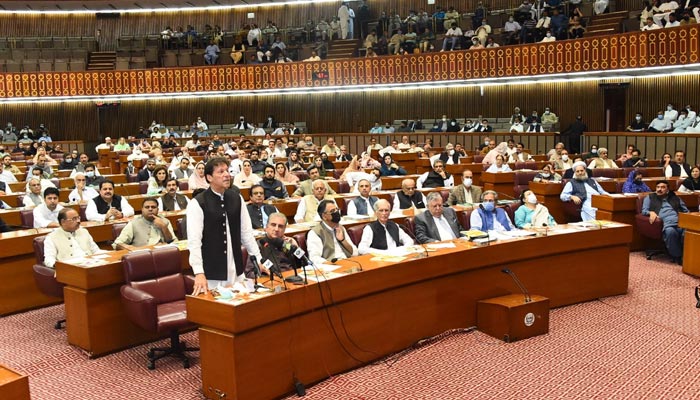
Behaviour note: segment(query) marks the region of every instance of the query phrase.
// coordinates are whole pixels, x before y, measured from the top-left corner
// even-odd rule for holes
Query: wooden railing
[[[223,66],[114,71],[43,73],[0,73],[0,99],[103,96],[120,95],[238,91],[389,84],[402,84],[511,77],[628,69],[657,66],[668,66],[698,63],[700,59],[700,25],[691,25],[675,28],[554,42],[501,47],[491,49],[352,59],[306,63],[267,64],[251,66]]]

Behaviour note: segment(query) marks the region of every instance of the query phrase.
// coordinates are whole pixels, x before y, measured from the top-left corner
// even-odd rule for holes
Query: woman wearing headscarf
[[[635,170],[629,173],[627,180],[623,186],[623,193],[640,193],[649,192],[653,191],[642,181],[643,174],[639,171]]]
[[[206,189],[209,187],[209,183],[206,180],[204,173],[205,166],[204,162],[199,161],[195,167],[195,172],[189,177],[188,184],[188,190],[202,189]]]
[[[508,148],[507,146],[507,142],[501,142],[493,149],[488,152],[484,157],[482,163],[487,165],[496,164],[496,156],[500,155],[505,157]]]
[[[524,190],[520,197],[522,205],[516,210],[514,217],[515,226],[522,229],[525,228],[550,226],[555,226],[556,222],[545,206],[539,203],[535,194],[530,190]]]
[[[285,184],[298,184],[299,180],[298,176],[288,171],[286,163],[281,162],[275,163],[275,178]]]

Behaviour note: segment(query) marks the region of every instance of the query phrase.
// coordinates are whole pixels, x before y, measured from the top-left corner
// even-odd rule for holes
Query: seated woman
[[[146,194],[150,196],[158,195],[165,192],[165,188],[168,177],[167,168],[163,165],[157,165],[153,171],[152,176],[148,180],[148,186]]]
[[[286,164],[282,162],[275,163],[275,178],[285,184],[299,184],[299,177],[292,173],[288,171]]]
[[[255,184],[258,184],[261,180],[260,176],[252,172],[252,165],[249,160],[245,160],[242,164],[242,170],[234,178],[232,184],[240,188],[243,187],[249,187]]]
[[[286,163],[286,166],[288,170],[293,172],[296,171],[303,171],[305,170],[299,158],[299,154],[296,150],[292,150],[289,154],[289,157]]]
[[[382,176],[400,176],[407,175],[406,170],[398,165],[392,158],[391,154],[385,154],[382,159],[382,164],[380,170]]]
[[[361,158],[359,162],[360,164],[360,168],[366,169],[375,168],[379,168],[381,167],[381,163],[371,157],[371,155],[367,152],[363,152],[361,156]]]
[[[209,183],[207,182],[204,174],[205,166],[204,162],[201,161],[196,164],[195,168],[195,172],[191,175],[188,181],[188,189],[191,190],[202,189],[206,189],[209,187]],[[194,193],[193,196],[194,199]]]
[[[320,155],[313,157],[313,165],[315,165],[318,169],[321,177],[325,177],[326,175],[326,169],[322,159]]]
[[[556,222],[549,212],[547,208],[541,204],[539,204],[536,195],[530,190],[526,190],[521,194],[520,198],[522,205],[516,210],[514,218],[516,228],[517,227],[523,229],[536,227],[555,226]]]
[[[496,159],[498,155],[505,156],[507,153],[507,142],[501,142],[491,150],[490,148],[482,160],[482,164],[491,165],[496,163]],[[489,144],[491,145],[494,143],[492,142]],[[482,152],[486,150],[485,148]]]
[[[652,191],[642,180],[643,176],[640,171],[631,171],[628,176],[627,180],[623,186],[623,193],[643,193]]]
[[[508,164],[505,163],[505,157],[500,154],[496,156],[494,164],[490,165],[486,172],[492,173],[503,172],[512,172],[512,171]]]
[[[696,166],[691,168],[691,176],[685,179],[682,183],[678,190],[679,192],[684,193],[689,193],[695,191],[700,191],[700,167]]]
[[[550,164],[544,164],[542,171],[537,174],[533,179],[534,182],[561,182],[562,178],[561,175],[555,172]]]

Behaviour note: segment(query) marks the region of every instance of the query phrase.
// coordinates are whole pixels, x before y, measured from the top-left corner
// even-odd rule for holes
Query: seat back
[[[183,218],[179,218],[176,223],[177,225],[177,236],[179,240],[186,240],[187,238],[186,223],[186,219],[184,216]]]
[[[129,183],[133,183],[138,182],[138,175],[136,174],[128,174],[127,177],[127,182]]]
[[[348,228],[347,231],[349,236],[351,240],[355,245],[356,246],[358,246],[362,237],[362,235],[364,228],[367,224],[360,224]]]
[[[346,181],[343,180],[338,182],[338,193],[350,193],[351,189],[349,185]]]
[[[409,236],[415,237],[415,226],[414,217],[407,217],[404,222],[403,224],[406,229],[410,232]]]
[[[86,213],[86,209],[87,205],[85,204],[81,204],[79,207],[79,214],[82,222],[83,221],[87,221]]]
[[[162,304],[184,299],[186,292],[185,283],[182,275],[181,256],[179,249],[172,247],[163,247],[157,249],[132,252],[125,255],[122,259],[126,283],[136,289],[146,292],[155,298],[156,304]]]
[[[473,160],[474,163],[481,163],[483,160],[485,156],[481,154],[476,154],[478,155],[474,155]]]
[[[119,236],[124,228],[127,224],[126,222],[120,222],[118,223],[114,223],[112,226],[112,240],[116,240]]]
[[[44,266],[44,241],[47,236],[41,236],[39,237],[35,237],[32,242],[35,256],[36,262],[33,266],[33,276],[38,289],[43,294],[51,297],[64,298],[63,290],[64,284],[58,282],[55,277],[55,269]]]
[[[148,181],[142,181],[140,182],[139,183],[139,193],[142,194],[146,194],[148,189]]]
[[[520,196],[522,192],[529,188],[529,182],[531,182],[538,173],[540,171],[526,171],[516,170],[514,173],[514,193],[516,198]]]
[[[304,171],[293,171],[292,173],[299,177],[299,180],[302,181],[309,179],[309,177],[308,172]]]
[[[303,233],[298,233],[293,236],[293,237],[296,241],[299,247],[308,253],[306,243],[306,236],[308,232],[301,232]]]
[[[515,170],[527,169],[531,169],[532,170],[537,169],[537,162],[535,161],[527,161],[523,162],[515,162],[514,169]]]
[[[44,260],[44,243],[46,236],[40,236],[34,238],[32,243],[36,261],[37,264],[42,264],[43,266]]]
[[[661,242],[663,237],[662,233],[663,229],[663,224],[660,218],[656,220],[653,224],[650,223],[649,217],[642,214],[643,202],[646,195],[641,195],[637,197],[636,207],[635,224],[638,234],[653,241]]]
[[[21,210],[20,213],[21,223],[23,228],[29,229],[34,228],[33,208],[32,210]],[[42,257],[42,261],[43,263],[43,259]]]
[[[471,228],[470,220],[471,214],[473,210],[465,210],[457,213],[457,218],[464,230],[470,230]]]
[[[595,177],[600,177],[615,178],[619,177],[618,175],[622,173],[617,171],[619,170],[618,169],[610,168],[596,168],[592,170],[592,176]]]
[[[178,184],[179,190],[184,191],[188,190],[189,188],[189,186],[188,181],[184,181],[178,181]]]

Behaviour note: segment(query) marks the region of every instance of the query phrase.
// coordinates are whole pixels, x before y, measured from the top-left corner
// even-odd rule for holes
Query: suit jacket
[[[194,169],[187,168],[187,177],[185,177],[183,172],[180,168],[176,168],[176,169],[172,171],[172,175],[177,179],[187,179],[194,173]]]
[[[145,167],[138,172],[137,177],[139,182],[144,181],[148,181],[148,180],[150,177],[149,173]]]
[[[306,180],[301,182],[299,186],[292,195],[296,196],[302,196],[313,194],[312,183],[313,183],[311,179]],[[327,195],[332,195],[336,194],[334,190],[328,185],[327,181],[323,180],[327,191]]]
[[[425,211],[414,218],[415,228],[415,235],[418,243],[426,243],[440,241],[440,236],[432,215],[429,211]],[[444,207],[442,216],[446,218],[456,237],[460,237],[460,231],[462,228],[457,219],[456,213],[452,208]]]
[[[466,203],[465,195],[464,190],[464,185],[459,185],[451,189],[448,199],[447,203],[451,206],[453,205]],[[482,187],[472,185],[470,188],[472,193],[472,198],[473,202],[480,202],[480,198],[482,193]]]

